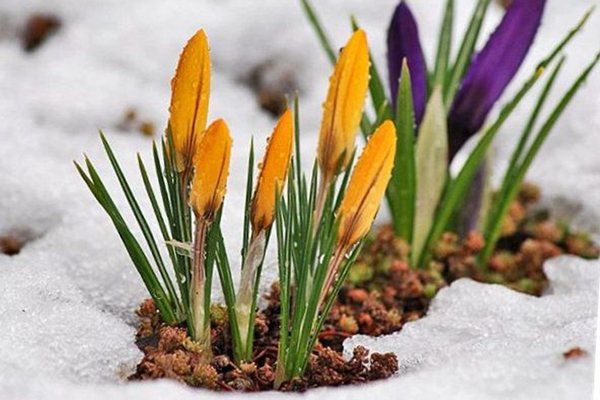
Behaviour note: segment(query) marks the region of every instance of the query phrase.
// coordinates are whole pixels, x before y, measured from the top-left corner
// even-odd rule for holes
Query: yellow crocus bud
[[[321,172],[326,180],[333,178],[340,167],[342,171],[347,167],[354,148],[356,135],[362,115],[369,79],[369,55],[366,35],[364,31],[358,29],[352,36],[342,51],[330,80],[330,84],[327,98],[323,106],[323,114],[318,149],[318,161]]]
[[[225,193],[228,174],[232,142],[227,125],[223,120],[219,119],[212,123],[201,138],[194,156],[194,163],[195,171],[192,183],[190,198],[190,202],[196,217],[211,223],[216,213],[220,209]]]
[[[186,172],[190,170],[196,144],[206,127],[210,90],[210,80],[211,72],[209,48],[207,38],[203,30],[200,30],[189,40],[180,56],[175,75],[171,82],[172,94],[169,110],[170,116],[169,122],[173,137],[173,142],[177,158],[177,167],[179,172]]]
[[[388,120],[383,123],[370,138],[363,151],[352,173],[346,192],[338,210],[338,217],[341,218],[338,236],[338,248],[347,250],[368,233],[378,210],[391,176],[396,150],[396,130],[394,124]]]
[[[294,134],[292,112],[288,109],[282,116],[278,122],[268,142],[267,148],[260,168],[261,168],[251,206],[251,220],[253,231],[256,234],[272,225],[274,217],[276,190],[282,193],[288,171],[293,148]]]

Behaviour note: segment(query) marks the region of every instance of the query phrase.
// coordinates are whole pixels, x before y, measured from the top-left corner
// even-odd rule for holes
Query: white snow
[[[382,338],[354,337],[345,342],[347,353],[355,344],[365,344],[373,350],[381,352],[393,351],[400,357],[402,378],[398,383],[398,389],[409,398],[445,398],[476,399],[487,398],[526,399],[590,399],[592,390],[596,323],[596,306],[598,299],[598,262],[589,262],[570,257],[562,257],[548,262],[545,269],[552,282],[550,290],[541,298],[520,294],[499,285],[487,285],[464,279],[457,281],[437,295],[426,318],[406,325],[401,332]],[[562,353],[575,347],[581,347],[592,354],[577,360],[565,360]],[[448,393],[450,387],[461,388],[454,394]],[[428,386],[423,382],[436,382]]]
[[[133,343],[133,310],[147,294],[109,221],[77,175],[71,161],[88,153],[120,205],[127,206],[100,145],[96,130],[104,129],[136,192],[144,193],[134,157],[138,151],[149,161],[150,141],[137,133],[120,131],[117,127],[127,108],[134,107],[142,119],[154,122],[161,131],[167,116],[170,79],[183,44],[198,28],[206,29],[212,49],[213,71],[210,118],[226,118],[235,140],[225,214],[226,238],[235,264],[240,241],[246,149],[252,134],[262,144],[275,122],[259,109],[251,90],[239,82],[253,67],[271,59],[277,62],[277,71],[293,71],[301,89],[302,141],[307,164],[314,148],[320,120],[320,105],[325,96],[330,68],[297,2],[224,0],[130,0],[3,0],[0,4],[0,226],[0,235],[15,232],[35,237],[17,257],[0,256],[0,399],[191,398],[199,393],[167,381],[142,384],[122,384],[122,380],[142,356]],[[431,314],[395,336],[379,340],[372,346],[398,350],[403,374],[389,381],[358,388],[315,391],[307,396],[349,397],[393,393],[404,398],[539,398],[589,398],[591,393],[596,313],[598,264],[563,258],[548,268],[555,292],[536,300],[498,287],[461,281],[439,294]],[[530,179],[540,184],[557,211],[572,216],[579,225],[600,232],[600,160],[596,155],[600,142],[600,76],[597,70],[558,126],[531,170]],[[337,47],[342,45],[350,32],[347,16],[353,12],[366,30],[381,72],[385,73],[384,31],[396,0],[315,2]],[[519,79],[520,83],[550,45],[556,42],[595,0],[551,1],[535,47]],[[31,12],[53,12],[63,19],[63,28],[35,53],[23,53],[15,35]],[[568,61],[555,93],[565,89],[598,49],[599,18],[597,14],[570,47]],[[419,22],[428,58],[432,57],[442,0],[411,1]],[[507,124],[499,140],[499,164],[503,163],[533,102],[533,96]],[[562,361],[562,352],[579,345],[590,354],[580,360]],[[459,1],[458,19],[461,27],[468,17],[473,0]],[[490,31],[500,14],[496,8],[484,29]],[[265,269],[265,284],[275,278],[275,267]]]

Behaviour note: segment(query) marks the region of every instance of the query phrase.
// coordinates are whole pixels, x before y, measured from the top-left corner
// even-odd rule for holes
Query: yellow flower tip
[[[191,167],[194,150],[196,146],[196,142],[206,127],[210,90],[210,82],[211,72],[209,46],[207,38],[203,30],[199,30],[187,43],[180,56],[175,75],[171,82],[172,94],[169,110],[170,116],[169,122],[173,137],[173,141],[177,159],[177,165],[180,172],[186,171]]]
[[[389,181],[394,163],[396,148],[396,128],[392,122],[388,120],[383,123],[370,138],[357,162],[338,212],[338,217],[341,218],[338,237],[338,247],[346,251],[364,236],[368,234],[379,207]]]
[[[365,32],[358,29],[352,36],[342,51],[331,77],[327,98],[323,106],[323,114],[318,149],[318,155],[319,166],[323,175],[329,179],[339,172],[347,167],[354,148],[355,141],[362,114],[369,81],[369,56],[367,40]]]
[[[222,119],[218,119],[210,125],[198,143],[197,150],[193,158],[195,170],[190,195],[190,203],[197,217],[211,223],[222,204],[226,189],[226,183],[229,171],[229,165],[232,142],[227,125]]]
[[[269,140],[262,163],[251,207],[251,220],[253,232],[257,233],[269,227],[274,221],[276,189],[281,193],[285,184],[285,180],[287,175],[292,154],[294,138],[294,132],[292,112],[288,109],[282,116],[278,122]]]

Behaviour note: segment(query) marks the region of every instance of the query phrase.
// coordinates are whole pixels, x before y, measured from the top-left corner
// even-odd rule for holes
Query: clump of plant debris
[[[546,260],[564,254],[569,254],[587,258],[597,258],[600,250],[587,234],[572,231],[564,221],[554,221],[548,211],[537,207],[541,195],[538,187],[526,183],[522,188],[516,201],[511,205],[509,214],[504,221],[502,236],[488,262],[488,268],[478,268],[478,255],[485,243],[480,233],[472,232],[463,239],[452,233],[445,233],[434,247],[434,258],[427,269],[410,269],[408,260],[409,248],[405,241],[395,236],[392,227],[388,225],[382,227],[366,246],[349,273],[347,282],[341,289],[337,302],[333,307],[321,336],[326,338],[325,343],[339,349],[344,338],[359,333],[374,336],[391,333],[400,330],[404,323],[420,318],[426,313],[430,302],[438,290],[463,277],[468,277],[482,282],[502,284],[520,292],[540,296],[549,283],[542,267]]]
[[[278,287],[275,285],[269,297],[269,305],[264,311],[257,313],[255,327],[255,342],[252,360],[237,365],[233,362],[232,351],[228,338],[230,334],[226,311],[221,307],[213,307],[211,314],[211,330],[213,358],[209,364],[202,361],[202,354],[195,342],[190,339],[184,327],[175,327],[164,324],[152,300],[149,299],[143,302],[137,312],[140,323],[137,334],[137,344],[145,355],[131,380],[140,380],[168,378],[193,386],[220,391],[255,391],[272,390],[275,378],[277,351],[279,336],[279,307]],[[345,360],[339,351],[318,344],[309,359],[305,374],[300,378],[295,378],[283,384],[279,389],[285,391],[302,391],[315,387],[354,384],[389,378],[398,370],[398,361],[394,353],[381,354],[377,353],[370,354],[363,346],[355,348],[351,360]]]

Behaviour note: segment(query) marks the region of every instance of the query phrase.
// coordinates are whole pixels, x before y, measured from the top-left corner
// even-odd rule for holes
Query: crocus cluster
[[[369,61],[366,34],[359,30],[352,35],[335,67],[324,107],[321,135],[314,170],[310,180],[304,176],[300,162],[298,103],[296,98],[294,111],[286,110],[277,123],[270,137],[254,185],[254,146],[250,145],[240,280],[236,290],[220,223],[230,167],[232,138],[225,120],[217,119],[207,127],[211,69],[209,45],[205,34],[201,29],[189,41],[183,50],[173,79],[169,124],[159,146],[153,144],[153,157],[159,196],[151,182],[144,163],[138,156],[141,176],[171,263],[172,273],[168,271],[156,238],[107,140],[101,135],[104,146],[150,252],[152,262],[123,217],[89,159],[85,159],[87,172],[76,162],[76,167],[92,193],[110,217],[165,323],[171,325],[184,323],[201,362],[209,363],[212,358],[211,316],[213,271],[216,265],[227,310],[232,358],[239,364],[252,361],[255,318],[261,272],[273,225],[277,224],[278,262],[281,282],[282,326],[278,360],[276,386],[303,373],[325,318],[342,282],[374,220],[392,172],[396,147],[396,128],[390,121],[381,124],[368,142],[353,170],[356,135],[360,122],[369,81]]]
[[[427,268],[433,247],[445,230],[465,233],[473,229],[481,230],[487,244],[478,261],[483,272],[499,237],[501,224],[525,177],[527,170],[557,121],[598,61],[596,56],[575,80],[544,122],[537,127],[540,114],[564,61],[560,56],[564,48],[581,29],[591,14],[592,9],[541,61],[513,98],[493,117],[495,106],[519,70],[534,42],[546,5],[546,0],[512,0],[499,25],[481,49],[476,49],[482,25],[491,1],[478,0],[459,48],[452,51],[455,0],[446,0],[433,68],[428,68],[419,37],[418,25],[406,1],[402,0],[394,9],[387,33],[387,59],[389,91],[385,89],[375,61],[371,59],[371,79],[369,87],[376,123],[370,123],[373,117],[366,112],[361,126],[364,136],[369,137],[377,125],[386,120],[394,120],[399,138],[393,176],[387,190],[387,200],[396,234],[411,244],[411,262],[413,267]],[[488,190],[487,153],[496,135],[506,120],[552,64],[556,66],[538,100],[535,108],[524,128],[500,187],[495,195],[487,195],[492,201],[481,201]],[[307,0],[300,0],[329,58],[334,61],[336,57],[313,8]],[[474,137],[478,139],[472,151],[464,156],[465,161],[456,174],[451,174],[449,165],[469,140]],[[358,30],[358,24],[353,17],[352,26]]]

